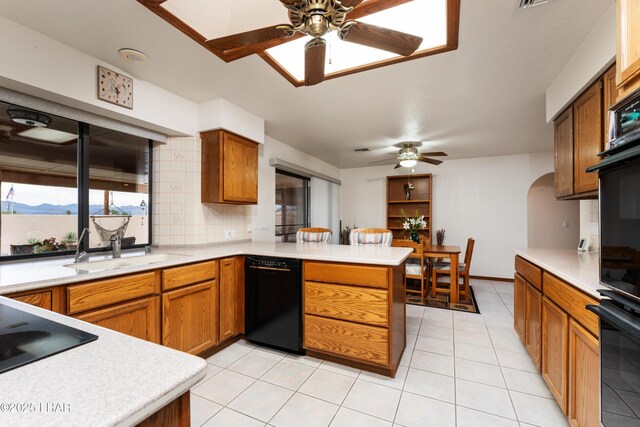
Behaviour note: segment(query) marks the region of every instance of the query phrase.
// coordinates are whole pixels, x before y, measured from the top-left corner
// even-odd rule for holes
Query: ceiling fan
[[[430,156],[436,157],[443,156],[447,156],[447,154],[443,152],[436,152],[420,153],[416,147],[421,145],[421,142],[417,141],[418,142],[405,142],[395,145],[401,147],[398,153],[397,157],[369,163],[369,164],[373,164],[387,162],[391,160],[397,160],[399,161],[394,168],[395,169],[402,167],[413,167],[419,162],[423,162],[435,165],[441,164],[442,160],[431,159]]]
[[[417,36],[353,20],[347,20],[347,14],[365,0],[280,0],[283,6],[288,9],[290,24],[284,24],[232,35],[207,41],[206,44],[211,48],[225,51],[253,45],[259,45],[275,40],[293,37],[297,33],[309,35],[313,38],[305,46],[305,86],[316,85],[324,80],[325,68],[326,40],[322,37],[332,31],[336,31],[341,40],[380,49],[408,57],[419,48],[423,39]]]

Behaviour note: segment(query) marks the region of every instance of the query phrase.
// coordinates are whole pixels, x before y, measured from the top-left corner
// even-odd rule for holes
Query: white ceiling
[[[265,119],[267,135],[342,168],[363,166],[372,161],[383,159],[392,152],[391,145],[404,140],[424,140],[423,150],[444,150],[453,158],[461,158],[548,151],[553,147],[552,126],[545,123],[545,90],[613,0],[554,0],[544,6],[523,10],[518,9],[519,0],[461,0],[460,40],[458,50],[327,81],[312,87],[295,88],[256,55],[226,64],[134,0],[0,0],[0,13],[6,17],[125,70],[137,78],[149,81],[196,102],[222,97]],[[148,54],[152,61],[145,64],[128,64],[118,56],[117,50],[123,47],[135,48]],[[359,147],[370,147],[373,153],[353,153]]]

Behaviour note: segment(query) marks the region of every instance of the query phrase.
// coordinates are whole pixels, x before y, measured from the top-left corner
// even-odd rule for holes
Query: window
[[[21,257],[69,254],[77,249],[79,232],[85,227],[91,227],[90,246],[84,238],[82,245],[83,249],[105,250],[107,245],[96,230],[95,222],[107,231],[117,229],[124,220],[128,220],[122,246],[150,244],[150,191],[151,141],[146,139],[0,102],[0,187],[2,202],[0,217],[0,259]]]
[[[276,198],[275,209],[276,223],[275,232],[277,240],[284,242],[295,242],[295,235],[298,230],[309,225],[308,213],[309,209],[309,179],[304,177],[277,170],[276,171]]]

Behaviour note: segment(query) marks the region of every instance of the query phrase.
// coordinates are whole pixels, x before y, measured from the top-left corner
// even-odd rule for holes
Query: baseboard
[[[472,279],[485,280],[495,281],[506,282],[513,282],[513,278],[502,278],[486,276],[482,276],[470,275],[471,280]]]

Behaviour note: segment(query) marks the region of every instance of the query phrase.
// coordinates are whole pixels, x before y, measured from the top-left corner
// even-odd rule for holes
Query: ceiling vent
[[[526,8],[538,6],[545,4],[549,2],[549,0],[520,0],[520,4],[519,8]]]
[[[368,148],[359,148],[354,150],[356,152],[370,152],[370,149]]]

